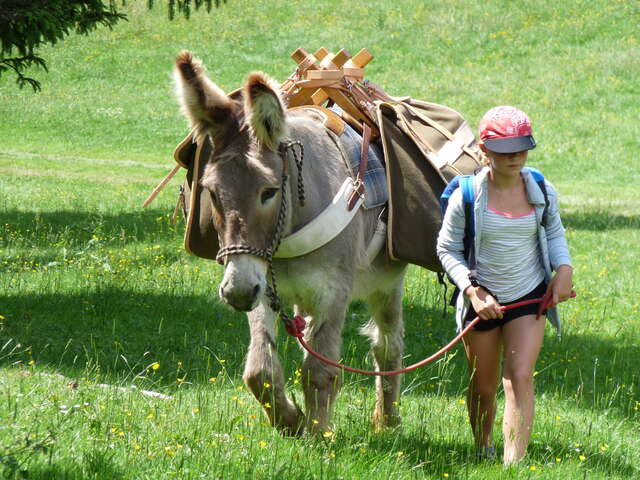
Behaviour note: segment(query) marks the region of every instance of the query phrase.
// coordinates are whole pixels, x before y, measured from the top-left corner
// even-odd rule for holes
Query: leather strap
[[[364,179],[364,175],[366,171],[368,160],[368,154],[369,146],[371,135],[371,128],[367,124],[363,124],[363,139],[362,143],[360,163],[358,175],[358,179],[362,181]]]
[[[363,122],[363,132],[361,149],[360,164],[353,191],[349,199],[348,206],[348,210],[351,211],[355,205],[358,198],[364,198],[365,191],[364,176],[367,168],[368,158],[369,144],[371,136],[371,129],[367,124]]]
[[[438,122],[427,116],[421,113],[415,108],[409,104],[405,104],[405,108],[418,118],[425,124],[430,126],[437,130],[439,133],[450,141],[454,139],[453,134],[449,130],[444,127]]]

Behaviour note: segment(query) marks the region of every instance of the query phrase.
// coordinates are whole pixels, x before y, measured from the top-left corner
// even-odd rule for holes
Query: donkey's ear
[[[214,83],[205,75],[205,69],[200,60],[192,56],[191,52],[183,51],[177,56],[174,71],[177,96],[182,108],[182,112],[188,119],[192,127],[196,130],[195,135],[199,137],[207,133],[213,134],[214,142],[217,134],[221,133],[225,125],[232,120],[233,113],[232,100]]]
[[[244,108],[246,117],[253,133],[261,144],[273,151],[277,150],[280,142],[286,131],[286,107],[280,95],[279,85],[264,73],[260,72],[253,72],[246,80],[243,93],[245,103]]]

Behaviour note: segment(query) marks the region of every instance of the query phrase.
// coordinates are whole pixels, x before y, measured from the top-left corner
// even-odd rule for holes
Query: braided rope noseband
[[[281,242],[287,213],[287,199],[288,171],[287,152],[292,152],[298,172],[297,181],[297,192],[300,205],[304,206],[305,196],[302,173],[302,169],[304,154],[304,145],[299,141],[290,141],[280,144],[279,153],[283,161],[283,166],[281,188],[281,201],[274,233],[269,248],[261,249],[244,244],[234,244],[221,247],[216,256],[217,263],[224,264],[228,255],[239,254],[250,254],[265,259],[268,265],[268,270],[272,284],[267,286],[266,294],[270,301],[270,308],[279,315],[286,326],[292,321],[287,314],[281,310],[281,303],[277,292],[276,279],[272,263],[274,254],[277,250]],[[295,151],[297,145],[300,155]]]

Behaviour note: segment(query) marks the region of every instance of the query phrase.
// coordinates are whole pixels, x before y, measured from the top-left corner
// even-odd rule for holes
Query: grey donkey
[[[283,194],[289,207],[281,223],[284,236],[301,228],[325,209],[350,173],[347,166],[337,137],[309,112],[287,110],[277,84],[265,74],[256,71],[249,75],[240,91],[228,96],[205,75],[202,63],[186,51],[177,57],[174,75],[177,93],[183,111],[200,141],[208,135],[214,146],[201,182],[210,195],[214,213],[214,223],[221,247],[238,245],[267,249],[274,237]],[[306,320],[305,339],[316,351],[333,360],[340,360],[343,327],[348,306],[353,299],[363,299],[373,317],[361,330],[371,341],[376,369],[389,370],[401,367],[404,346],[402,312],[403,280],[407,264],[388,261],[383,248],[372,260],[365,253],[376,226],[381,207],[367,210],[361,208],[347,227],[329,243],[301,257],[273,260],[272,266],[281,300]],[[261,256],[242,251],[224,256],[224,275],[218,289],[221,299],[236,310],[247,312],[251,338],[243,376],[246,385],[260,403],[271,424],[286,434],[319,433],[331,430],[332,408],[341,385],[341,371],[307,354],[301,367],[305,404],[305,413],[287,396],[282,366],[276,348],[276,316],[266,295],[269,284],[268,262]],[[389,377],[377,377],[377,401],[372,420],[377,427],[394,426],[400,423],[399,407],[400,375]],[[296,181],[291,181],[283,188],[283,170],[288,169],[290,179],[298,178],[298,165],[282,154],[281,145],[291,140],[300,142],[304,148],[304,162],[301,173],[306,198],[302,206],[297,200]]]

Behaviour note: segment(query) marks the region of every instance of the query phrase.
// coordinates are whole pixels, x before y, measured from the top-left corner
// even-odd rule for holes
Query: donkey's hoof
[[[297,425],[280,425],[276,427],[281,434],[285,437],[299,437],[303,435],[305,429],[304,426],[304,420]]]
[[[301,409],[296,405],[294,405],[295,409],[280,418],[278,423],[274,426],[286,437],[297,437],[303,435],[305,428],[305,416]]]

